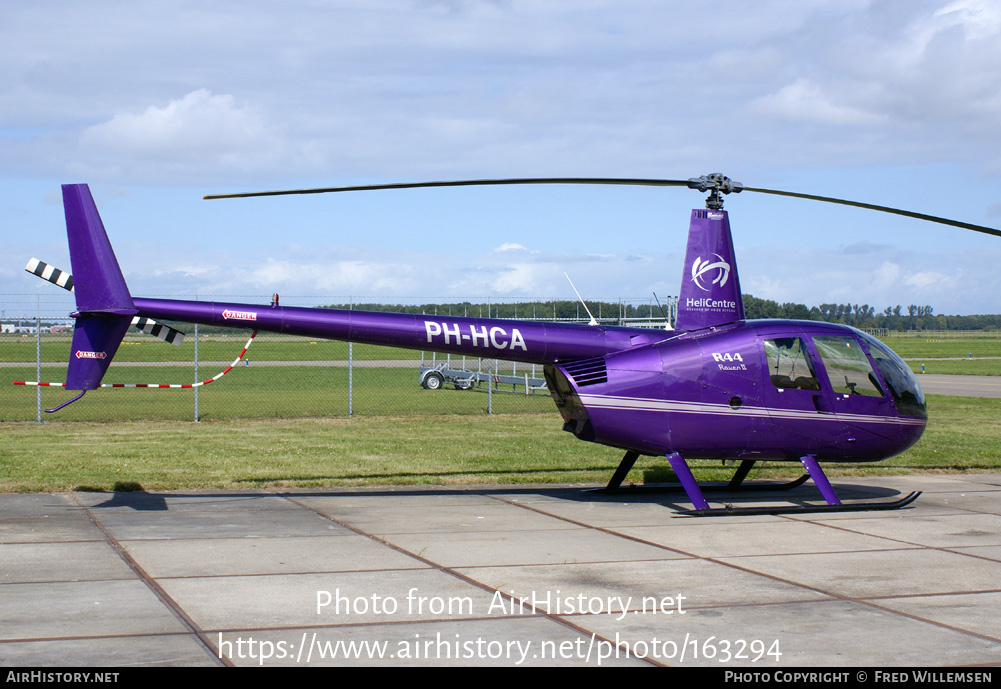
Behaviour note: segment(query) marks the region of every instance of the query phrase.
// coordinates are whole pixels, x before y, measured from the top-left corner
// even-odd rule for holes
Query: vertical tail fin
[[[76,319],[65,388],[72,390],[90,390],[98,387],[134,316],[137,312],[88,186],[81,185],[64,185],[62,189],[72,270],[75,277],[74,292],[77,310],[74,315]]]
[[[123,276],[94,201],[88,186],[84,184],[72,185],[63,185],[62,190],[72,271],[76,279],[74,292],[78,312],[120,313],[128,310],[133,316],[136,311]]]
[[[695,330],[743,320],[744,312],[728,217],[726,211],[697,209],[692,211],[684,271],[679,297],[676,330]]]

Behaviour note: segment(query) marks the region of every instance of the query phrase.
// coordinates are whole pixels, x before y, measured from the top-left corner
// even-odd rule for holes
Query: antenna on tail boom
[[[597,320],[593,316],[584,302],[569,276],[565,271],[564,274],[578,298],[581,303],[584,307],[590,319],[588,326],[598,326],[599,324]]]

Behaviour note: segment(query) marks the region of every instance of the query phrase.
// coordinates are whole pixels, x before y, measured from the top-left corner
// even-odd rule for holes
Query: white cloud
[[[259,145],[268,128],[259,114],[252,109],[237,107],[232,95],[214,95],[206,89],[198,89],[161,107],[150,106],[140,113],[118,113],[107,122],[87,128],[80,137],[83,145],[160,157],[168,157],[206,148],[223,152],[247,150]]]
[[[504,243],[492,250],[495,252],[522,251],[527,251],[526,247],[520,244],[516,243]]]
[[[274,290],[302,294],[356,294],[398,296],[419,294],[425,285],[419,266],[388,261],[384,262],[361,260],[333,261],[329,263],[306,263],[269,258],[265,263],[247,272],[243,277],[246,283],[264,291]]]
[[[877,124],[885,120],[884,116],[850,105],[838,103],[817,84],[806,78],[800,78],[776,92],[753,101],[749,108],[754,112],[785,121],[821,125],[839,126],[868,125]]]
[[[935,126],[934,134],[937,139],[955,144],[958,134],[977,131],[996,136],[996,121],[1001,112],[1001,101],[998,97],[1001,79],[996,67],[1001,57],[1001,6],[991,0],[960,0],[935,10],[920,9],[908,18],[902,17],[894,24],[863,32],[850,40],[842,42],[832,54],[843,66],[826,77],[825,84],[839,83],[860,93],[859,100],[868,111],[880,113],[890,122]],[[874,18],[885,22],[886,17],[875,13]],[[947,122],[947,129],[937,126]]]
[[[903,284],[915,289],[917,294],[923,296],[929,293],[936,293],[940,291],[951,292],[955,291],[962,276],[962,270],[957,270],[951,274],[930,270],[912,273],[903,280]]]
[[[151,105],[138,112],[119,112],[105,122],[84,129],[79,140],[82,168],[114,168],[121,174],[132,174],[136,171],[164,173],[220,171],[243,172],[249,169],[258,170],[289,161],[290,152],[284,128],[271,123],[258,108],[239,104],[233,95],[216,95],[205,89],[197,89],[162,106]]]
[[[512,293],[527,294],[538,292],[545,283],[544,280],[540,280],[540,266],[525,264],[508,265],[492,282],[491,286],[493,290],[503,295]],[[548,271],[544,265],[541,269],[543,276]]]
[[[895,250],[864,255],[833,255],[820,249],[791,252],[784,248],[781,253],[788,261],[775,261],[776,249],[757,248],[744,251],[741,257],[741,284],[745,292],[761,298],[801,303],[810,306],[826,303],[868,303],[880,311],[887,306],[916,303],[933,305],[936,314],[998,313],[1000,307],[994,295],[1001,293],[1001,275],[989,270],[980,271],[973,280],[972,266],[990,266],[1001,259],[1001,249],[991,248],[976,250],[941,250],[936,253]]]
[[[224,179],[318,177],[513,174],[697,174],[707,164],[788,166],[789,160],[831,165],[829,127],[873,128],[882,146],[855,145],[852,163],[887,158],[918,145],[951,150],[950,156],[982,157],[982,149],[953,129],[929,130],[938,113],[958,113],[962,129],[991,132],[1001,108],[998,84],[998,6],[988,0],[876,3],[864,0],[793,3],[771,0],[752,4],[721,0],[716,13],[685,5],[641,2],[529,3],[290,2],[282,5],[180,2],[123,12],[119,4],[97,0],[83,9],[72,4],[18,7],[0,29],[0,39],[10,48],[0,62],[0,125],[16,135],[0,140],[0,162],[7,170],[64,170],[70,157],[74,172],[96,171],[119,183],[140,179],[174,184],[193,172]],[[748,106],[765,120],[752,128],[737,122]],[[818,132],[789,132],[788,122],[812,124]],[[895,133],[900,122],[923,123],[916,131]],[[80,142],[80,151],[66,153],[68,139]],[[696,131],[714,131],[713,137],[692,136]],[[85,20],[93,31],[79,34]]]
[[[900,285],[903,281],[904,272],[899,263],[891,261],[884,261],[873,271],[872,278],[870,285],[877,293],[885,293],[894,287]]]
[[[1001,8],[995,0],[959,0],[942,8],[934,13],[934,18],[946,25],[961,25],[969,39],[978,40],[992,38],[1001,32]]]

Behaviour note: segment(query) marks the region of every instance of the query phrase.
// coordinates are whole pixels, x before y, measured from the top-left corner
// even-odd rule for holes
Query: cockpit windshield
[[[927,418],[927,410],[924,395],[916,377],[903,360],[878,340],[858,330],[857,335],[865,342],[879,370],[887,384],[899,414]]]

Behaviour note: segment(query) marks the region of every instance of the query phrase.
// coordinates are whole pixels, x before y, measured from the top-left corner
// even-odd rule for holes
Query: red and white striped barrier
[[[227,368],[211,378],[200,382],[185,384],[155,384],[147,383],[143,384],[139,383],[126,384],[118,383],[104,383],[99,387],[106,388],[193,388],[202,386],[208,384],[217,380],[226,374],[236,366],[241,360],[257,334],[257,331],[254,331],[239,355]],[[14,385],[57,387],[64,387],[66,383],[60,382],[15,381]]]

